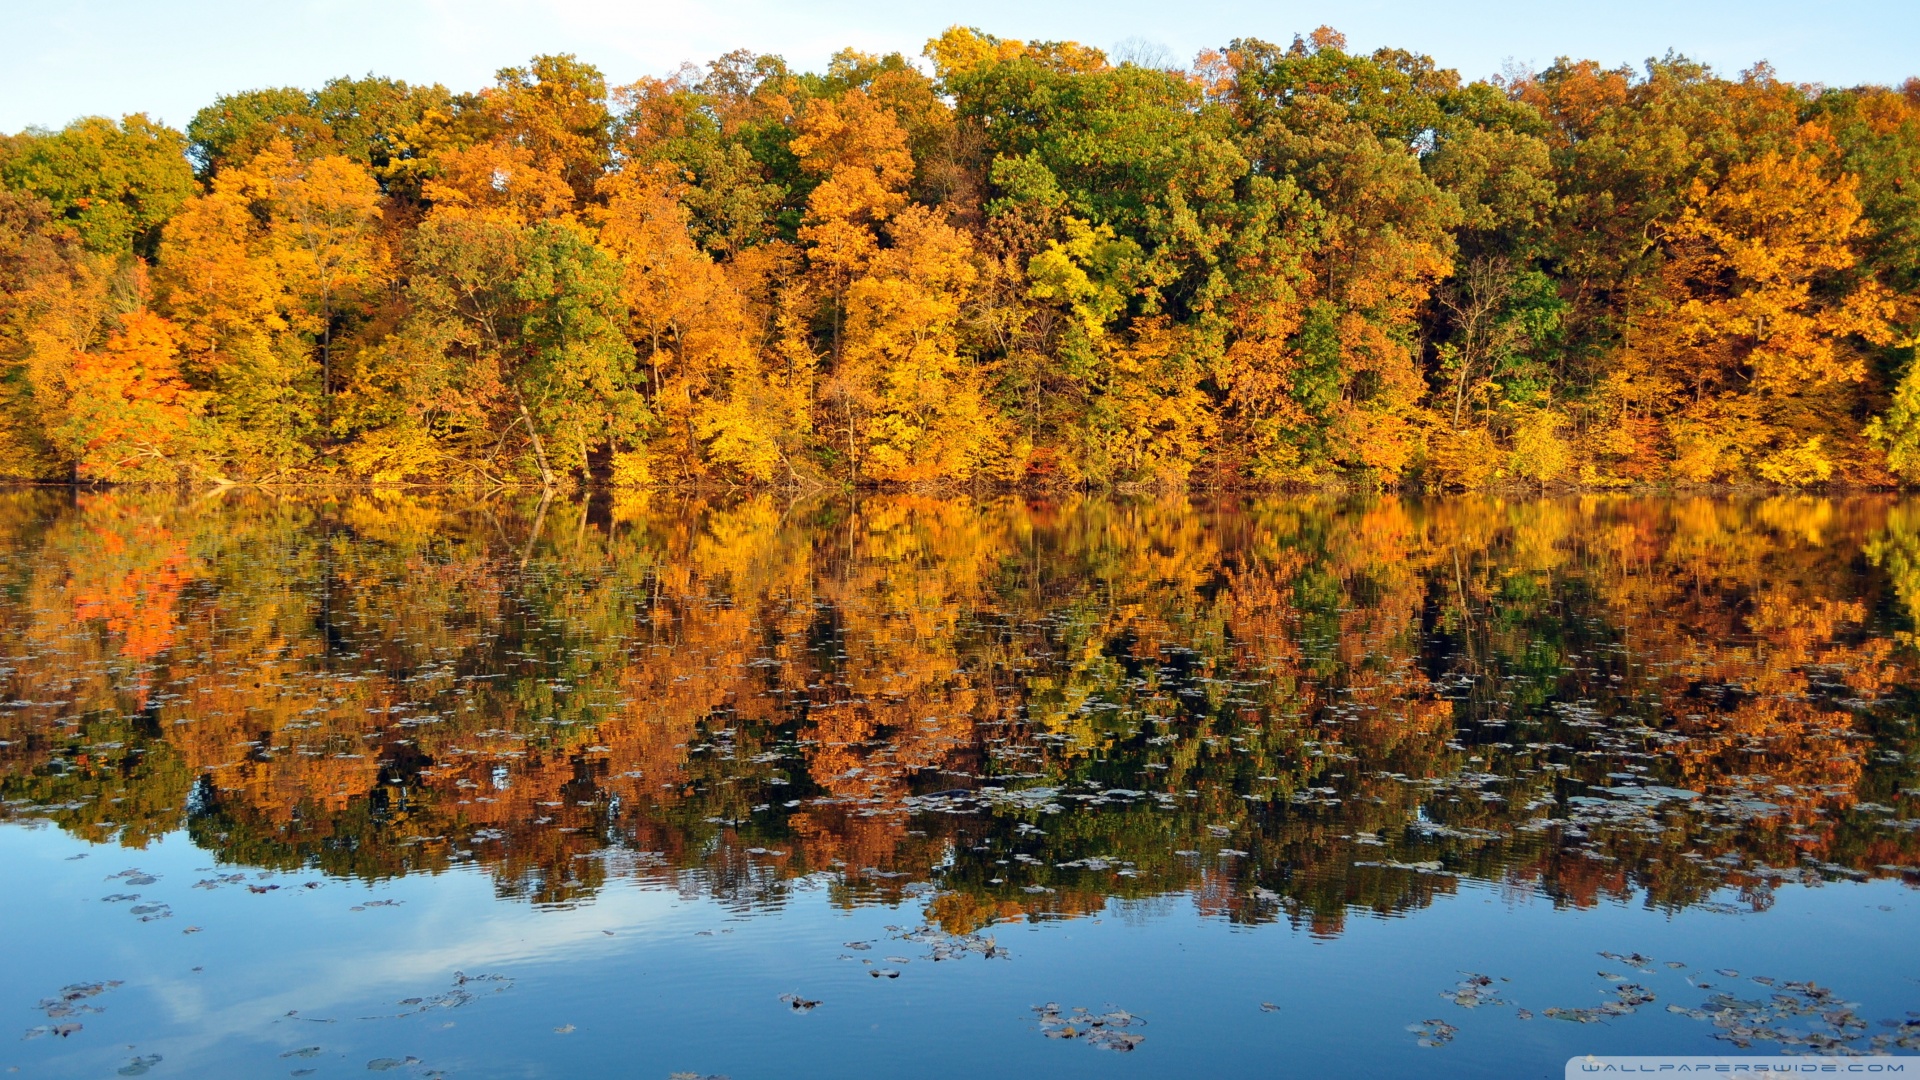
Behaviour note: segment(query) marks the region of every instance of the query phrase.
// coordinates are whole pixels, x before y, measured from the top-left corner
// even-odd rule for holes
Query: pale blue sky
[[[741,47],[783,55],[798,68],[818,67],[838,47],[917,54],[925,39],[957,21],[1007,37],[1073,39],[1104,47],[1129,38],[1158,44],[1180,59],[1240,35],[1283,42],[1322,23],[1341,29],[1356,50],[1392,45],[1425,52],[1472,78],[1498,73],[1507,62],[1542,68],[1563,54],[1636,64],[1673,47],[1731,74],[1765,58],[1787,79],[1836,85],[1897,81],[1920,73],[1920,0],[1867,0],[1822,4],[1781,0],[1618,0],[1608,3],[1555,0],[1345,0],[1339,3],[1293,0],[1192,2],[1131,0],[908,2],[897,0],[272,0],[0,0],[0,131],[62,124],[79,115],[143,111],[180,126],[218,93],[267,85],[315,86],[330,76],[371,72],[463,89],[487,84],[494,70],[542,52],[575,52],[621,83]]]

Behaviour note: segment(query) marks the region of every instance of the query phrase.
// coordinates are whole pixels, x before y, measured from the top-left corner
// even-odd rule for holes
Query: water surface
[[[1876,498],[1268,501],[535,499],[0,492],[0,1001],[22,1033],[0,1062],[29,1076],[844,1076],[1557,1075],[1573,1053],[1920,1052],[1920,709],[1920,506]]]

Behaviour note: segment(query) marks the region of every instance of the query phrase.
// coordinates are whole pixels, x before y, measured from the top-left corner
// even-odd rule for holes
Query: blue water
[[[1737,966],[1742,979],[1706,978],[1731,986],[1756,973],[1815,980],[1862,1004],[1862,1015],[1896,1017],[1920,1002],[1920,897],[1893,882],[1782,889],[1764,915],[1654,912],[1615,902],[1576,912],[1473,884],[1410,917],[1361,917],[1332,939],[1280,925],[1237,927],[1180,899],[1116,908],[1096,917],[996,928],[1011,957],[930,962],[886,928],[919,926],[919,904],[838,909],[820,892],[751,918],[659,888],[617,887],[566,911],[499,902],[484,875],[458,871],[363,887],[309,873],[272,874],[275,892],[192,888],[208,861],[177,833],[138,853],[91,848],[45,828],[0,828],[0,865],[5,865],[6,990],[23,1022],[25,998],[79,981],[117,979],[126,984],[98,996],[82,1034],[12,1043],[0,1062],[29,1076],[110,1076],[137,1056],[160,1054],[153,1075],[365,1075],[370,1060],[418,1058],[393,1073],[514,1077],[728,1075],[733,1077],[976,1076],[1024,1072],[1063,1077],[1248,1075],[1558,1077],[1567,1056],[1588,1053],[1723,1053],[1708,1025],[1653,1009],[1594,1025],[1515,1017],[1515,1007],[1460,1008],[1437,995],[1467,971],[1488,973],[1519,1007],[1586,1006],[1602,1001],[1600,949],[1686,962],[1690,973]],[[1139,1049],[1124,1055],[1040,1035],[1031,1007],[1049,1001],[1101,1011],[1114,1004],[1147,1020]],[[172,904],[173,918],[135,926],[105,876],[135,866],[160,880],[140,893]],[[406,1015],[401,1000],[453,989],[455,973],[505,975],[512,983],[473,982],[473,1002]],[[1663,964],[1648,984],[1665,1001],[1695,1004],[1706,995]],[[1460,1027],[1451,1045],[1422,1049],[1403,1029],[1431,1015]],[[898,979],[875,979],[846,957],[908,956]],[[778,998],[791,991],[823,1003],[798,1015]],[[874,941],[871,952],[848,951],[843,941]],[[309,1046],[323,1051],[313,1058],[281,1058]],[[369,900],[400,904],[352,912]]]
[[[475,505],[381,497],[199,502],[168,494],[0,494],[0,1017],[0,1071],[32,1077],[957,1077],[1557,1077],[1575,1054],[1775,1054],[1780,1036],[1837,1039],[1847,1052],[1920,1053],[1920,653],[1920,508],[1883,500],[1287,501],[1250,505],[877,501],[856,507]]]

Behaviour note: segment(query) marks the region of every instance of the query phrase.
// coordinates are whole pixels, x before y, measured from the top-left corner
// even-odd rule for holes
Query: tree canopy
[[[0,469],[19,479],[462,484],[1413,486],[1702,484],[1894,486],[1920,479],[1920,82],[1839,89],[1786,83],[1763,63],[1730,78],[1675,54],[1629,70],[1564,57],[1543,71],[1476,83],[1404,49],[1358,53],[1327,27],[1283,45],[1243,37],[1175,69],[1068,42],[1022,42],[954,26],[913,57],[841,51],[821,73],[743,51],[621,86],[573,56],[538,56],[471,93],[371,76],[225,94],[177,132],[137,114],[0,138]]]

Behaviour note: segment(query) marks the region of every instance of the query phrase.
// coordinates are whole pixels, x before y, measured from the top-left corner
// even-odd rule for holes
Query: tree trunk
[[[525,423],[529,432],[536,457],[536,461],[542,477],[544,490],[551,492],[557,487],[544,450],[544,445],[524,401],[524,395],[516,389],[516,397],[521,418]]]

